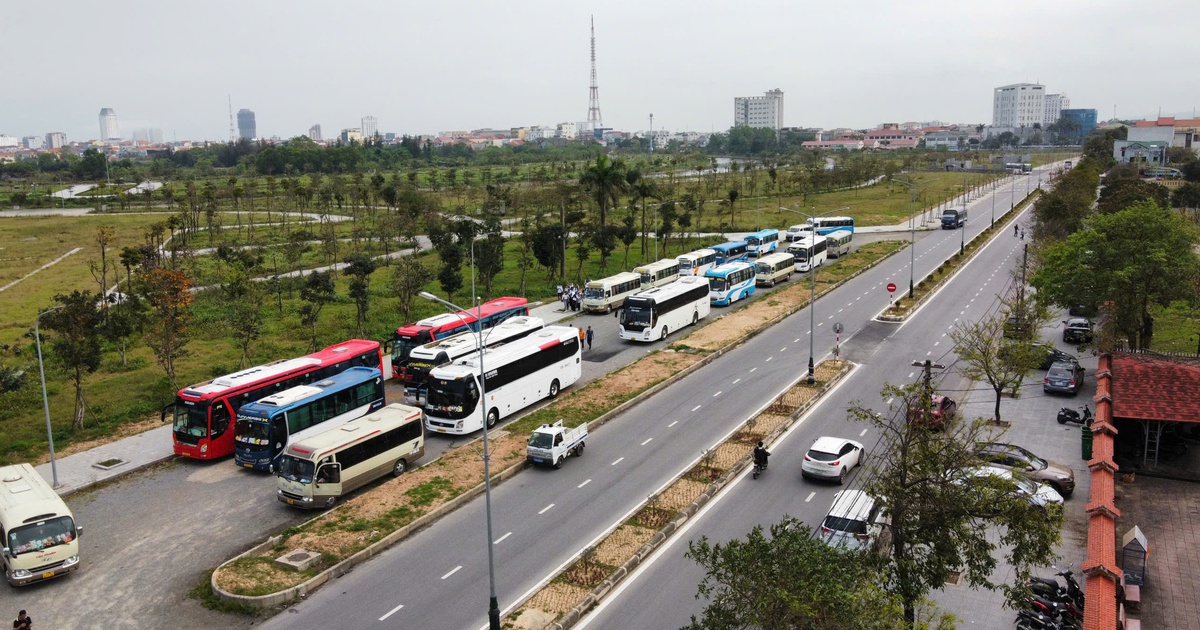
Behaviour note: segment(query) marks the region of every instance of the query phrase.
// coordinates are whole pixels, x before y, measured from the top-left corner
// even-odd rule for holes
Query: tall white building
[[[44,147],[47,149],[61,149],[66,143],[66,135],[62,132],[50,132],[46,134]]]
[[[99,114],[100,136],[100,140],[103,141],[115,140],[120,138],[117,116],[112,108],[103,108]]]
[[[1064,93],[1060,94],[1046,94],[1045,99],[1044,117],[1042,121],[1043,127],[1056,123],[1060,119],[1063,109],[1070,109],[1070,102],[1067,94]]]
[[[735,97],[734,102],[734,126],[748,126],[756,128],[769,128],[777,130],[783,127],[784,109],[784,92],[778,88],[770,91],[765,92],[764,96],[748,97]]]
[[[556,124],[555,136],[560,138],[575,139],[578,135],[579,131],[576,123],[566,122]]]
[[[1044,86],[1038,84],[1021,83],[994,88],[993,119],[992,126],[1013,128],[1030,127],[1035,123],[1042,123],[1046,114]]]
[[[315,142],[320,142],[323,140],[321,127],[320,124],[315,124],[311,126],[308,132],[308,137]]]
[[[373,116],[366,116],[361,119],[361,133],[363,138],[369,139],[374,137],[378,131],[377,118]]]

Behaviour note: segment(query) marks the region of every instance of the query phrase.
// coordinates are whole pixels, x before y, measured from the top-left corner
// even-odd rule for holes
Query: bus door
[[[272,462],[279,456],[286,447],[288,439],[288,431],[286,413],[281,413],[272,418],[270,422],[270,455]]]
[[[226,401],[222,400],[214,403],[211,407],[211,414],[210,418],[211,425],[210,440],[214,440],[218,438],[229,428],[232,418]]]
[[[342,495],[342,482],[340,477],[341,467],[339,463],[333,462],[326,459],[318,466],[315,477],[314,496],[327,496],[336,497]]]
[[[392,340],[388,340],[384,342],[382,349],[382,376],[384,380],[388,380],[394,378],[395,376],[392,369]]]

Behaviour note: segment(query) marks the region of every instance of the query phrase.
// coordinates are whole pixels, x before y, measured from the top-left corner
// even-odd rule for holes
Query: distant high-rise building
[[[49,149],[61,149],[66,143],[66,135],[62,132],[51,132],[46,134],[44,148]]]
[[[1046,94],[1044,101],[1044,115],[1042,121],[1043,128],[1057,122],[1061,116],[1062,111],[1070,108],[1070,103],[1068,95],[1064,94]]]
[[[994,88],[993,117],[992,125],[996,127],[1032,127],[1034,123],[1042,123],[1045,116],[1045,87],[1039,84],[1020,83]]]
[[[42,148],[44,139],[42,136],[29,136],[22,138],[22,144],[26,149],[35,150]]]
[[[782,90],[777,89],[766,92],[762,97],[735,97],[734,126],[747,126],[755,128],[768,128],[777,130],[783,127],[784,107],[784,94]]]
[[[100,136],[100,141],[106,141],[115,140],[120,138],[118,122],[117,116],[112,108],[103,108],[99,114]]]
[[[255,114],[252,110],[246,109],[240,109],[237,114],[237,121],[239,138],[247,140],[253,140],[258,137],[256,129],[256,121]]]
[[[1096,109],[1064,109],[1061,113],[1061,117],[1071,121],[1077,128],[1075,131],[1077,138],[1081,140],[1090,133],[1097,127],[1098,113]]]
[[[147,142],[153,144],[162,144],[163,140],[163,132],[161,128],[142,128],[131,131],[131,140],[138,142]]]
[[[361,119],[361,133],[363,138],[372,139],[377,133],[378,129],[377,118],[373,116],[366,116]]]
[[[320,124],[315,124],[310,127],[308,133],[308,137],[312,140],[316,142],[320,142],[323,140],[321,126]]]
[[[340,139],[343,144],[349,144],[353,142],[357,142],[361,143],[363,138],[360,128],[348,128],[341,130]]]

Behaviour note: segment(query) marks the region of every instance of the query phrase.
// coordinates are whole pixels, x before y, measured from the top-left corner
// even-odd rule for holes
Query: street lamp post
[[[60,305],[39,313],[35,318],[35,339],[37,351],[44,410],[52,471],[52,487],[59,488],[59,482],[57,474],[56,461],[48,403],[44,374],[43,360],[40,341],[40,317],[63,307]]]
[[[910,271],[909,300],[914,299],[915,283],[915,207],[910,212]],[[915,203],[915,189],[918,184],[893,177],[892,181],[903,184],[909,187],[910,195],[910,202]]]
[[[810,256],[808,262],[810,278],[810,301],[809,305],[810,315],[810,327],[809,336],[810,354],[808,363],[807,384],[811,385],[815,383],[815,279],[816,269]],[[819,214],[810,214],[781,207],[780,209],[807,217],[814,228],[813,233],[814,241],[817,234],[815,227],[815,218],[844,210],[849,210],[849,207],[842,207]]]

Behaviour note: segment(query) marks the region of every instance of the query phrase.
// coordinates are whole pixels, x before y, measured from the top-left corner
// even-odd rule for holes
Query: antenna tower
[[[231,95],[228,95],[229,113],[229,133],[230,143],[234,145],[237,141],[237,134],[234,122],[233,111],[232,113]]]
[[[587,120],[593,130],[603,126],[602,117],[599,104],[596,65],[594,26],[594,16],[591,20],[591,62],[590,85],[589,106]]]

